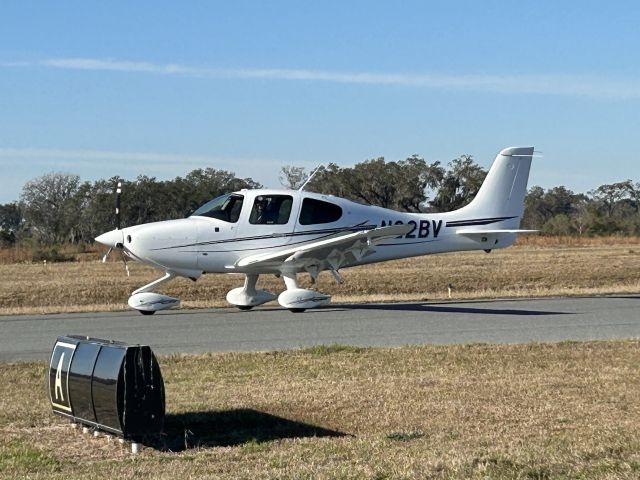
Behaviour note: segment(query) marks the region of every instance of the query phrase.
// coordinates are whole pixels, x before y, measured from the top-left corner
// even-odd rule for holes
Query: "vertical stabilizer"
[[[493,163],[478,193],[472,202],[466,206],[454,212],[457,218],[469,220],[466,225],[470,226],[474,220],[480,225],[491,223],[494,228],[498,222],[501,228],[518,228],[524,209],[524,200],[534,148],[530,147],[509,147],[500,152]],[[485,222],[491,218],[492,222]]]

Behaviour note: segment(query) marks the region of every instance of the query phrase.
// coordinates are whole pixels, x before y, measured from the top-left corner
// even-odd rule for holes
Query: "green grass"
[[[167,416],[164,435],[148,442],[140,455],[132,456],[126,445],[74,431],[66,420],[51,413],[44,381],[45,365],[38,363],[0,364],[0,478],[70,479],[75,478],[318,478],[323,479],[380,478],[491,478],[514,479],[577,478],[586,479],[617,478],[637,479],[640,475],[640,341],[566,342],[555,344],[432,346],[383,349],[331,345],[287,352],[178,355],[160,358],[167,394]]]
[[[418,431],[411,431],[407,432],[392,432],[385,437],[390,440],[397,441],[409,441],[420,438],[424,437],[426,435],[422,432]]]
[[[313,355],[328,355],[338,353],[351,353],[356,354],[364,352],[368,349],[367,348],[351,346],[347,345],[335,344],[324,345],[326,344],[321,344],[302,349],[300,352]]]
[[[60,471],[61,467],[59,460],[50,453],[41,450],[19,440],[12,440],[12,441],[0,443],[0,475],[4,476],[5,473],[18,472],[22,474],[41,473],[49,474]]]

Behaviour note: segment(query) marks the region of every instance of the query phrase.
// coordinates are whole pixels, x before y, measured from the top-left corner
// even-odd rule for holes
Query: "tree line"
[[[48,245],[57,245],[67,243],[91,243],[96,236],[115,227],[115,190],[118,183],[122,182],[121,226],[127,226],[187,216],[202,204],[214,197],[230,191],[235,191],[244,188],[258,188],[262,186],[250,178],[238,178],[231,172],[210,168],[193,170],[185,176],[165,181],[142,175],[132,182],[117,177],[82,183],[78,175],[62,173],[51,173],[33,179],[24,184],[19,202],[0,205],[0,239],[5,246],[21,242],[36,242]]]
[[[118,182],[123,184],[121,225],[125,226],[188,216],[203,203],[219,195],[244,188],[261,188],[260,184],[250,178],[239,178],[229,171],[208,168],[193,170],[183,177],[162,180],[142,175],[130,182],[116,177],[88,182],[73,174],[51,173],[28,181],[23,187],[20,200],[0,206],[0,242],[4,247],[27,241],[48,245],[91,243],[96,236],[115,227],[115,189]],[[410,212],[445,212],[459,208],[470,202],[478,191],[487,173],[470,155],[464,155],[444,165],[437,161],[430,163],[415,155],[400,161],[387,161],[382,157],[358,163],[351,167],[341,167],[334,163],[319,168],[313,174],[303,167],[287,166],[281,169],[280,182],[284,187],[296,189],[306,182],[305,190],[348,198],[357,202]],[[531,187],[526,196],[522,227],[553,235],[640,235],[640,182],[626,181],[602,185],[586,193],[575,193],[563,186],[546,189],[536,186]]]

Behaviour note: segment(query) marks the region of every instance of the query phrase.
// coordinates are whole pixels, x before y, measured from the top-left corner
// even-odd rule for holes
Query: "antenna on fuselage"
[[[305,181],[299,188],[298,191],[303,191],[304,187],[309,183],[314,176],[323,166],[321,163],[314,171],[313,171]]]

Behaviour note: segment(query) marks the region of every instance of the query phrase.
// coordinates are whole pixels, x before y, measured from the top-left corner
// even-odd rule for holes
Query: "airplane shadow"
[[[164,433],[158,437],[141,443],[159,450],[178,452],[201,447],[215,447],[236,446],[252,442],[259,443],[288,438],[321,437],[343,437],[348,434],[292,420],[251,409],[236,409],[223,411],[199,411],[176,414],[168,414],[165,418]]]
[[[449,306],[432,304],[414,303],[394,303],[392,304],[365,304],[339,305],[339,307],[350,310],[374,310],[397,311],[412,311],[428,313],[461,313],[491,315],[511,315],[532,316],[555,315],[571,315],[575,312],[566,312],[522,309],[502,309],[478,307]]]
[[[608,295],[603,298],[615,299],[640,299],[640,295]]]

